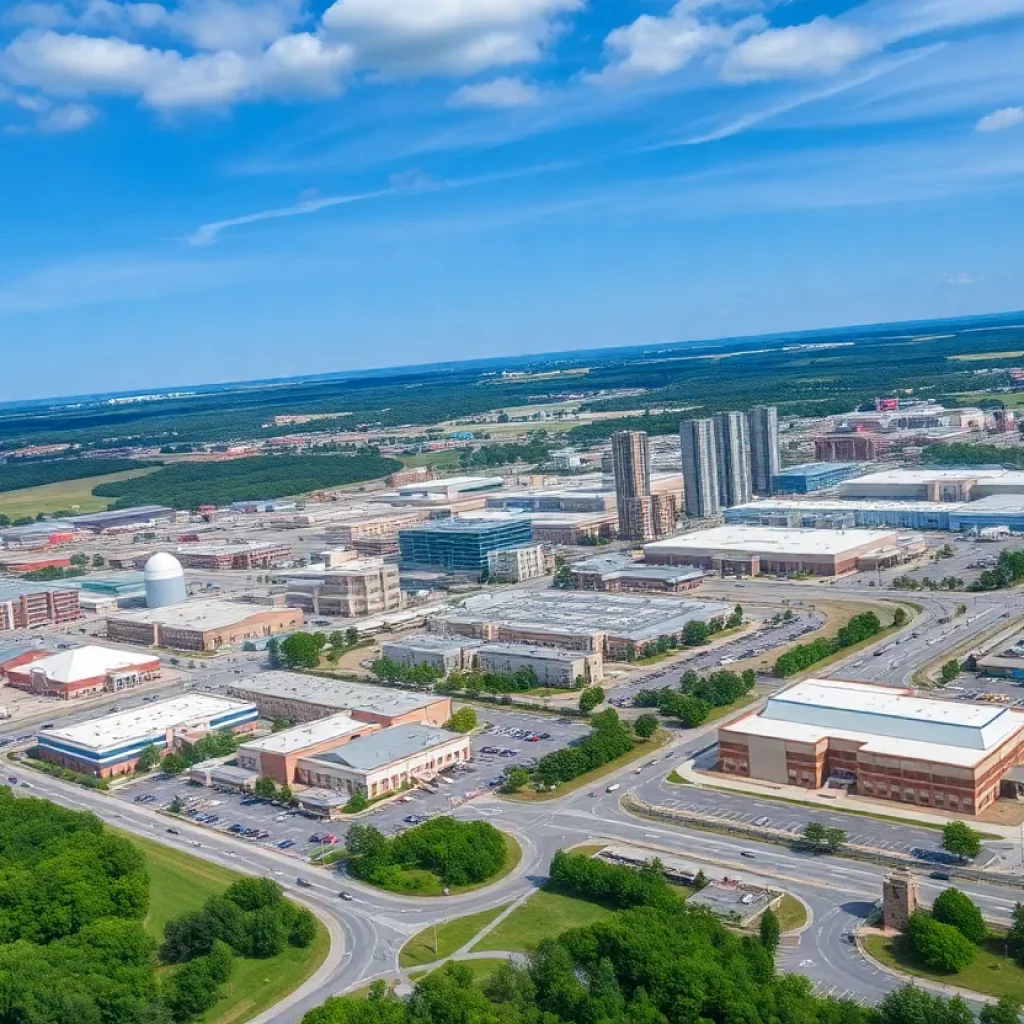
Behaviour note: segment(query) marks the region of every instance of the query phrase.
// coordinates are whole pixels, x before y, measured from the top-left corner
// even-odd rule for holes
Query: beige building
[[[552,572],[554,568],[553,554],[542,544],[526,544],[513,547],[500,549],[488,553],[488,573],[491,582],[518,582],[542,577]]]
[[[421,634],[383,643],[381,648],[383,656],[397,663],[411,667],[427,664],[438,669],[446,676],[453,671],[472,667],[478,643],[459,636],[454,637],[432,634]]]
[[[580,680],[586,683],[598,682],[603,676],[603,658],[600,651],[575,651],[553,647],[498,643],[481,645],[475,652],[477,667],[484,672],[513,673],[521,669],[528,668],[533,670],[540,686],[572,687]]]
[[[366,559],[347,563],[336,569],[327,570],[323,578],[323,585],[316,597],[316,609],[319,613],[347,617],[357,617],[397,610],[404,606],[404,595],[400,587],[398,567],[378,559]]]

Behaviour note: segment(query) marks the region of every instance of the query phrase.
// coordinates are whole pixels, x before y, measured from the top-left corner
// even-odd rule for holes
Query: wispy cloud
[[[976,124],[976,131],[983,133],[995,132],[1017,127],[1024,125],[1024,107],[1016,106],[999,109],[982,117]]]

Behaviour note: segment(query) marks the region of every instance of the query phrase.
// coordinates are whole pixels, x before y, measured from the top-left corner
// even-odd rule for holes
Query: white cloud
[[[72,103],[50,109],[41,113],[37,120],[37,127],[40,132],[51,134],[66,134],[82,130],[95,122],[99,116],[99,110],[91,105]]]
[[[495,67],[538,61],[544,48],[560,31],[559,16],[582,9],[585,0],[402,0],[336,0],[323,15],[324,29],[355,45],[360,65],[388,74],[444,73],[469,74]]]
[[[678,71],[695,59],[712,51],[726,48],[743,35],[764,28],[766,24],[759,15],[753,15],[730,24],[716,22],[701,17],[699,11],[722,7],[718,0],[679,0],[666,16],[641,15],[632,23],[615,29],[606,36],[605,47],[608,65],[597,78],[629,76],[660,76]]]
[[[982,117],[974,127],[977,132],[986,133],[995,132],[1024,125],[1024,107],[1017,106],[1000,109]]]
[[[458,107],[511,108],[530,105],[538,103],[540,99],[540,92],[535,86],[525,83],[521,79],[505,76],[486,83],[464,85],[449,98],[449,106]]]
[[[243,55],[229,50],[185,56],[173,50],[162,50],[117,38],[101,38],[48,31],[22,33],[0,55],[0,71],[17,84],[38,88],[55,95],[71,96],[106,95],[138,95],[150,106],[163,109],[218,106],[270,96],[332,93],[340,89],[340,75],[351,61],[351,49],[343,44],[328,44],[317,37],[304,33],[282,37],[257,55]]]
[[[722,74],[727,81],[742,82],[796,76],[808,76],[836,74],[866,55],[876,52],[882,47],[878,39],[859,29],[820,15],[809,23],[768,30],[745,39],[729,52],[723,65]]]
[[[975,279],[967,272],[960,272],[956,274],[948,274],[943,278],[944,283],[950,286],[961,287],[971,286],[975,283]]]

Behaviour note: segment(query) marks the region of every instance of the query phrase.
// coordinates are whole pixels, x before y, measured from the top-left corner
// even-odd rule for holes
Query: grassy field
[[[306,948],[289,947],[278,956],[263,960],[236,957],[224,996],[200,1019],[205,1024],[239,1024],[257,1015],[274,1004],[312,975],[328,954],[330,942],[326,929],[318,922],[317,935],[312,945]],[[167,921],[185,912],[199,909],[208,897],[222,892],[242,875],[153,841],[127,835],[144,853],[151,880],[150,910],[144,922],[145,929],[159,941]]]
[[[156,466],[143,469],[127,470],[122,472],[53,483],[0,493],[0,513],[13,519],[25,516],[68,510],[75,506],[83,513],[105,510],[115,499],[92,496],[92,489],[101,484],[110,483],[145,475],[161,467]]]
[[[501,798],[523,802],[536,802],[558,798],[585,786],[593,784],[618,769],[634,762],[650,756],[666,743],[670,737],[668,732],[659,730],[650,740],[638,740],[634,748],[611,762],[567,782],[550,792],[536,792],[528,789],[514,794],[503,794]]]
[[[1011,351],[1001,351],[982,353],[956,354],[947,357],[953,361],[979,361],[997,359],[1003,359],[1018,358],[1024,355],[1024,351],[1018,350]]]
[[[960,972],[947,974],[934,971],[923,964],[904,935],[891,938],[880,935],[867,935],[862,942],[870,956],[887,966],[920,977],[997,997],[1007,995],[1019,1001],[1024,1001],[1024,969],[1003,955],[1003,936],[995,935],[977,949],[973,963]]]
[[[499,958],[477,958],[457,962],[468,968],[476,985],[482,985],[506,960]],[[410,972],[410,977],[416,979],[422,978],[436,968],[430,968]]]
[[[805,905],[793,896],[787,893],[783,897],[775,911],[779,921],[781,933],[795,930],[806,924],[807,916]]]
[[[611,915],[615,911],[609,906],[566,895],[547,889],[541,889],[532,895],[523,905],[516,909],[474,947],[474,951],[499,950],[513,952],[523,952],[534,946],[542,939],[555,936],[571,928],[593,924]]]
[[[415,897],[435,897],[443,895],[444,885],[440,878],[432,872],[422,869],[402,869],[401,874],[405,886],[388,887],[388,890]],[[513,837],[507,833],[503,833],[506,846],[506,861],[502,870],[492,877],[480,883],[462,886],[456,885],[450,886],[450,894],[455,895],[477,890],[493,884],[513,871],[522,858],[522,849]]]
[[[439,470],[453,470],[459,468],[459,452],[455,450],[444,450],[435,452],[425,452],[407,456],[399,456],[405,467],[412,468],[423,466],[432,466]]]
[[[440,924],[426,928],[409,939],[400,952],[399,963],[402,968],[418,967],[448,957],[460,949],[480,931],[503,912],[508,904],[459,918]]]

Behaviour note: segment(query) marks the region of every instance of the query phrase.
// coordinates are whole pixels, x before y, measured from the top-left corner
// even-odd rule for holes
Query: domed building
[[[147,608],[158,608],[183,602],[188,598],[183,567],[175,556],[165,552],[157,552],[149,558],[144,568],[144,580]]]

